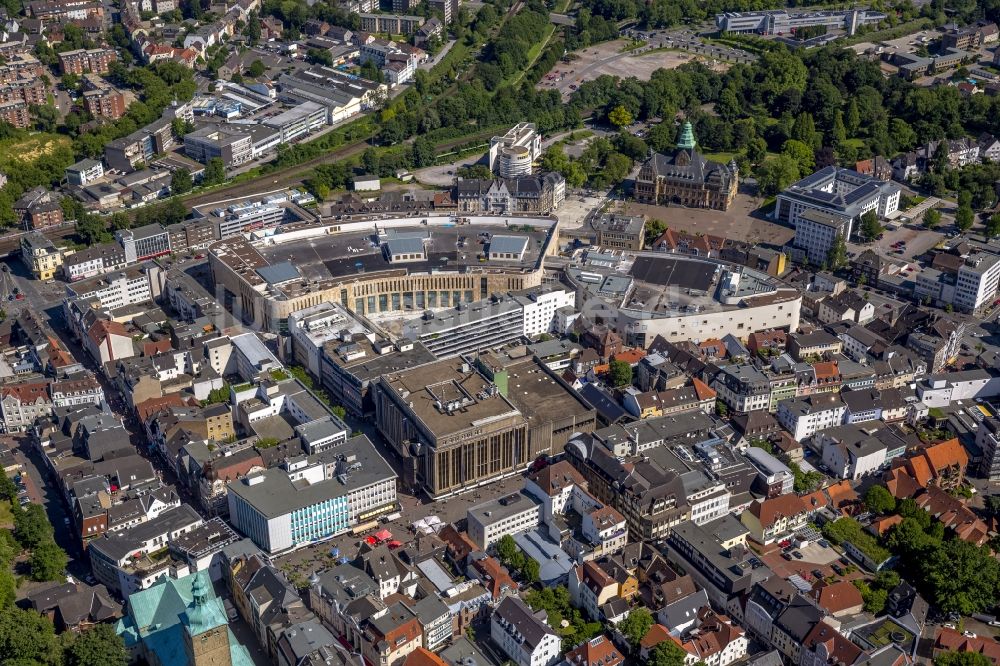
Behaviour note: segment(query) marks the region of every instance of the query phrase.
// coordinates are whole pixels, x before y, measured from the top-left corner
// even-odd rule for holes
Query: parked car
[[[803,555],[800,551],[796,550],[792,554],[795,559],[799,559],[799,560],[803,559]]]

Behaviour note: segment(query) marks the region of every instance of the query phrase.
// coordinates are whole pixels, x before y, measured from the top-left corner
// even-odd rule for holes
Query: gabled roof
[[[828,663],[850,665],[858,661],[864,654],[860,647],[850,641],[825,622],[821,621],[816,624],[806,637],[803,645],[803,649],[815,650],[816,646],[821,643],[826,647],[826,655]]]
[[[859,590],[849,581],[842,580],[831,584],[820,582],[813,588],[811,595],[820,607],[825,609],[834,615],[855,607],[863,606],[863,599]]]
[[[586,481],[571,463],[565,460],[561,460],[553,464],[548,465],[540,470],[529,475],[529,479],[535,483],[541,490],[550,496],[557,495],[564,489],[571,485],[586,486]]]
[[[757,518],[763,527],[769,527],[781,518],[789,518],[810,510],[799,495],[789,493],[770,499],[754,501],[748,510],[753,516]]]
[[[507,596],[500,604],[495,612],[494,616],[510,623],[524,639],[525,643],[533,650],[548,635],[555,635],[555,633],[544,620],[535,615],[527,605],[519,598],[515,596]]]
[[[956,465],[963,468],[967,467],[969,460],[968,455],[958,438],[953,438],[928,447],[923,452],[928,461],[931,465],[933,470],[936,474],[943,470]]]
[[[566,654],[566,661],[574,666],[617,666],[624,662],[624,658],[607,636],[603,634],[584,642]]]

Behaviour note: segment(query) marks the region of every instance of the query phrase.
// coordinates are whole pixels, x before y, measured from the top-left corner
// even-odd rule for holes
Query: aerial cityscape
[[[1000,3],[989,0],[901,0],[860,3],[634,0],[0,0],[0,593],[0,666],[1000,666]]]

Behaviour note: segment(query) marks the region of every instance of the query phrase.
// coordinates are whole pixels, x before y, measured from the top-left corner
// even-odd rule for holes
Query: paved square
[[[762,219],[751,217],[750,213],[759,205],[758,200],[744,193],[738,193],[728,211],[686,208],[678,206],[658,206],[634,203],[628,204],[626,212],[631,215],[645,215],[647,219],[657,219],[662,221],[671,229],[696,234],[709,234],[731,239],[780,246],[789,241],[794,235],[793,229]]]

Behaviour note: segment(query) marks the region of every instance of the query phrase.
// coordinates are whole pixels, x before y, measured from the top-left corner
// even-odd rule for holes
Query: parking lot
[[[626,50],[633,42],[623,39],[606,42],[574,52],[571,62],[559,62],[538,84],[538,89],[557,89],[566,100],[581,83],[606,75],[622,78],[634,77],[640,80],[648,80],[654,71],[661,69],[672,69],[693,61],[701,61],[717,71],[724,71],[729,65],[721,48],[702,44],[696,36],[677,33],[656,33],[643,44],[632,50]]]
[[[789,546],[787,550],[787,559],[783,554],[783,548],[777,543],[768,545],[760,557],[779,577],[786,578],[794,573],[811,582],[817,578],[814,572],[821,573],[823,578],[834,576],[848,580],[863,577],[863,573],[854,567],[850,567],[838,561],[843,555],[831,546],[825,546],[816,541],[800,547]],[[838,566],[842,573],[838,573],[833,567]],[[799,553],[801,558],[794,557],[794,553]]]

